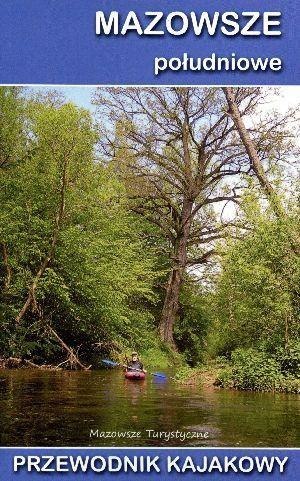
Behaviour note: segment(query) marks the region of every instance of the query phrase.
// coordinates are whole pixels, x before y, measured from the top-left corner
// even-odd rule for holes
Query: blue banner
[[[26,448],[1,448],[0,453],[0,479],[8,481],[19,480],[37,480],[43,477],[54,481],[59,479],[80,480],[87,479],[91,481],[96,479],[111,480],[115,475],[119,481],[134,479],[138,480],[152,479],[157,481],[168,479],[190,481],[201,478],[213,481],[220,481],[224,475],[227,479],[238,481],[245,480],[245,476],[252,481],[260,480],[295,481],[299,479],[300,471],[300,463],[299,452],[295,449],[251,449],[215,448],[211,449],[203,448],[159,449],[131,448],[122,449],[118,448]]]
[[[136,84],[195,84],[199,85],[238,84],[299,84],[300,62],[298,52],[300,35],[299,22],[300,5],[298,0],[223,0],[184,0],[161,0],[122,0],[0,0],[0,83],[19,84]]]

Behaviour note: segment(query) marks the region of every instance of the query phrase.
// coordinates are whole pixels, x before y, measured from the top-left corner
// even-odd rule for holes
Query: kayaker
[[[145,373],[147,372],[144,368],[142,362],[139,360],[137,352],[132,352],[131,359],[129,362],[126,358],[127,364],[127,370],[129,371],[133,370],[137,370],[141,371]]]

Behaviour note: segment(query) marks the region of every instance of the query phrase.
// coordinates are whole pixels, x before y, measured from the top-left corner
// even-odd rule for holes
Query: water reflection
[[[163,382],[158,378],[149,376],[145,382],[135,382],[124,379],[122,372],[116,370],[87,372],[44,372],[21,370],[0,372],[0,445],[83,446],[111,446],[115,445],[142,446],[172,445],[249,446],[300,446],[300,409],[299,396],[267,393],[254,393],[214,390],[202,390],[198,388],[177,386],[173,381]],[[190,431],[210,433],[208,439],[184,440],[149,437],[148,430],[169,432],[178,430],[183,432]],[[138,431],[141,435],[140,439],[122,437],[118,439],[90,436],[91,430],[101,432],[113,431],[117,432]]]

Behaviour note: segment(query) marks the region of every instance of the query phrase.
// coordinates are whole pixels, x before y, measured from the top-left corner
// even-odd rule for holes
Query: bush
[[[239,389],[262,391],[276,390],[275,389],[280,376],[280,364],[266,353],[258,351],[254,349],[237,349],[232,354],[233,371],[232,371],[234,388],[235,387]]]
[[[192,277],[186,276],[180,298],[180,306],[179,315],[175,326],[174,335],[175,341],[180,353],[183,353],[185,360],[190,367],[195,367],[204,361],[205,349],[204,341],[209,324],[208,309],[208,299],[206,294],[201,291],[197,282]]]
[[[296,377],[296,378],[300,378],[300,340],[292,341],[285,347],[278,348],[276,352],[276,358],[280,364],[281,372],[286,375],[292,375]]]
[[[222,369],[219,373],[215,382],[216,387],[217,386],[220,386],[224,388],[232,388],[234,387],[233,382],[233,375],[232,368],[229,366],[225,367],[227,368]]]
[[[268,352],[251,349],[238,349],[232,352],[231,363],[219,372],[216,382],[216,384],[224,388],[234,388],[242,390],[263,391],[275,391],[289,393],[300,393],[299,363],[298,354],[298,347],[295,342],[289,349],[281,349],[277,351],[277,356],[271,356]]]
[[[277,385],[277,391],[287,393],[291,393],[300,394],[300,379],[297,379],[291,376],[281,376],[281,377]]]

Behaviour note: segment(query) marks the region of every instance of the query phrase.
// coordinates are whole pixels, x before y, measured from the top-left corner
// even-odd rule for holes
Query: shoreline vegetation
[[[266,368],[257,365],[255,361],[251,365],[247,367],[245,362],[229,362],[225,359],[215,359],[209,363],[195,368],[190,368],[184,367],[177,372],[175,376],[176,381],[181,384],[187,386],[192,386],[197,388],[216,389],[224,389],[241,391],[285,393],[290,394],[300,394],[300,380],[298,376],[283,374],[280,370],[278,365],[276,370],[271,371]]]
[[[100,368],[102,357],[120,361],[133,350],[138,351],[146,367],[173,368],[177,382],[244,390],[299,393],[300,367],[300,251],[298,107],[275,111],[272,106],[279,93],[270,89],[241,87],[207,88],[99,88],[91,91],[94,110],[81,108],[64,98],[60,92],[13,87],[0,87],[0,368],[88,370]]]
[[[289,394],[300,394],[300,379],[292,376],[286,376],[278,374],[276,379],[270,378],[264,375],[263,383],[261,378],[251,382],[242,382],[233,372],[232,366],[229,364],[225,367],[216,367],[215,362],[210,365],[206,365],[196,368],[190,368],[186,366],[178,370],[173,378],[174,382],[182,385],[200,389],[219,389],[243,391],[284,393]],[[65,369],[59,366],[49,365],[45,364],[39,365],[35,364],[29,360],[16,358],[9,358],[5,360],[0,360],[0,371],[4,371],[20,369],[26,369],[44,371],[64,371]]]
[[[177,367],[174,374],[171,378],[174,382],[186,386],[190,386],[194,388],[217,389],[223,389],[258,392],[273,392],[295,394],[300,394],[300,380],[299,376],[291,375],[285,371],[276,358],[266,358],[263,353],[252,349],[246,350],[239,350],[233,353],[231,363],[228,359],[220,357],[199,366],[193,368],[189,366],[177,357]],[[30,369],[52,371],[60,371],[65,370],[62,366],[45,364],[38,365],[27,359],[13,358],[11,357],[6,359],[0,359],[0,370],[23,369]],[[300,369],[298,364],[296,370]]]

